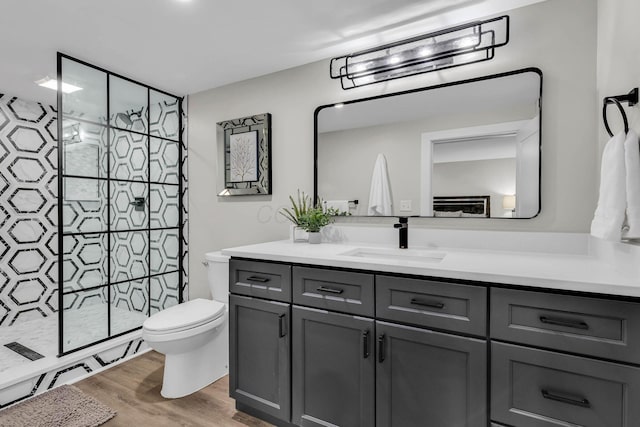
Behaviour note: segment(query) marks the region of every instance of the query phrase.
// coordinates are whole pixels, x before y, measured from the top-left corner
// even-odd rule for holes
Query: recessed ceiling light
[[[45,87],[53,90],[57,90],[57,80],[50,78],[48,76],[43,79],[34,82],[40,86]],[[72,93],[78,91],[83,89],[77,86],[62,82],[62,93]]]

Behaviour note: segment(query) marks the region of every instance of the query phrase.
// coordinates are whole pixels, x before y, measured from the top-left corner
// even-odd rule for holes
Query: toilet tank
[[[220,251],[207,253],[205,256],[208,270],[208,284],[212,295],[212,299],[227,304],[229,299],[228,295],[229,283],[229,257],[225,255],[222,255]]]

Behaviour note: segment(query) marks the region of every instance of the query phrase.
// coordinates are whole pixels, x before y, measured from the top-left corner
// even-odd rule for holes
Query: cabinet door
[[[293,408],[292,423],[302,426],[313,426],[370,427],[374,425],[375,383],[375,359],[373,351],[374,324],[373,320],[319,310],[294,306],[292,310],[292,351],[295,356],[293,360]]]
[[[470,427],[487,426],[487,369],[486,365],[487,345],[485,341],[381,322],[376,322],[376,356],[378,360],[376,379],[376,427],[422,427],[427,426]]]
[[[255,298],[230,295],[230,377],[229,382],[230,394],[236,401],[288,422],[290,418],[290,345],[289,322],[290,304],[260,300]]]

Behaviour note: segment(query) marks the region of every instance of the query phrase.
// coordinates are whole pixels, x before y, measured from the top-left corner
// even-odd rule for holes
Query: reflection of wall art
[[[272,194],[271,177],[271,116],[269,113],[230,120],[217,123],[218,157],[225,161],[219,178],[224,184],[224,188],[219,192],[218,196],[256,195]]]
[[[230,171],[230,182],[234,183],[243,182],[253,182],[258,180],[258,146],[257,141],[258,131],[252,131],[230,135],[228,160]]]

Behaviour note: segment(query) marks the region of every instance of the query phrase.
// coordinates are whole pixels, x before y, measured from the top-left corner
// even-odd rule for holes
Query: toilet
[[[223,255],[219,252],[212,252],[205,255],[208,272],[208,283],[213,299],[195,299],[170,307],[151,316],[143,323],[142,337],[151,348],[165,355],[164,375],[161,395],[166,398],[179,398],[195,392],[228,374],[229,356],[228,325],[228,267],[229,257]]]

